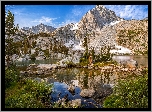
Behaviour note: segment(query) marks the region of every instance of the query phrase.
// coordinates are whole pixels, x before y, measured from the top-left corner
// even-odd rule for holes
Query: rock
[[[73,86],[77,87],[79,82],[79,80],[71,80]]]
[[[94,95],[95,91],[92,89],[84,89],[80,92],[80,96],[86,98],[92,97]]]
[[[51,64],[40,64],[37,66],[39,69],[46,70],[50,70],[52,66]]]
[[[58,67],[57,66],[59,65],[55,64],[52,64],[51,67],[53,69],[57,69]]]
[[[30,64],[27,68],[27,70],[32,70],[37,69],[37,65],[35,64]]]
[[[76,100],[72,100],[70,103],[72,104],[70,104],[72,107],[79,106],[80,108],[81,104],[81,99],[74,99]]]
[[[35,78],[34,80],[38,82],[41,82],[41,78]]]
[[[25,75],[25,71],[20,71],[20,76],[21,76]]]
[[[83,68],[88,68],[88,66],[83,66]]]
[[[138,66],[138,65],[137,61],[136,61],[132,59],[128,61],[127,62],[127,67],[132,68],[134,68]]]
[[[70,85],[68,89],[68,90],[73,96],[75,93],[75,87],[72,85]]]
[[[114,68],[111,66],[105,66],[102,68],[106,70],[109,69],[107,70]]]
[[[37,75],[40,75],[45,73],[41,70],[39,70],[35,72]]]
[[[88,69],[93,69],[93,67],[89,66],[88,65]]]
[[[109,95],[113,92],[113,89],[112,89],[114,86],[114,84],[104,84],[103,87],[102,96],[105,97]]]
[[[126,72],[130,69],[127,68],[122,68],[121,70]]]
[[[41,56],[37,57],[36,56],[36,60],[41,60],[45,59]]]
[[[100,68],[96,67],[95,67],[96,70]]]
[[[110,89],[114,87],[114,84],[104,84],[103,87],[105,89]]]

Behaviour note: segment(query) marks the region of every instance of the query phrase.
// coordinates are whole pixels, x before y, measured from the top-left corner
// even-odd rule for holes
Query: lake
[[[90,70],[82,68],[71,68],[69,69],[58,69],[52,74],[50,74],[46,76],[33,76],[34,79],[38,81],[43,80],[50,84],[52,84],[54,85],[52,94],[51,95],[52,99],[51,102],[59,101],[57,100],[64,98],[67,94],[69,100],[81,99],[81,103],[84,105],[86,105],[85,108],[93,108],[97,107],[100,108],[103,106],[99,103],[102,103],[101,93],[102,92],[104,91],[104,87],[107,85],[113,85],[117,82],[118,78],[118,76],[111,73],[101,73],[100,70]],[[80,95],[80,92],[85,89],[90,90],[92,90],[92,88],[95,92],[94,96],[93,96],[89,98],[85,98]],[[73,85],[75,89],[73,94],[68,91],[68,88],[71,86],[69,85]]]
[[[119,73],[111,72],[101,72],[101,70],[97,70],[93,69],[89,70],[84,68],[74,68],[68,69],[58,69],[54,72],[47,75],[31,76],[36,80],[40,81],[42,80],[46,82],[46,83],[53,84],[53,91],[51,94],[51,102],[54,102],[67,96],[68,100],[82,99],[81,100],[81,104],[85,105],[85,108],[96,108],[94,107],[102,108],[102,105],[103,99],[106,95],[104,97],[103,93],[106,91],[107,93],[110,92],[107,88],[111,88],[116,84],[119,79],[121,79],[124,72],[117,74]],[[138,63],[138,65],[142,65],[148,67],[148,57],[146,56],[113,56],[113,60],[115,60],[118,62],[122,61],[126,61],[132,59],[136,60]],[[82,97],[80,94],[82,90],[91,90],[95,91],[94,95],[92,97],[86,98]],[[49,60],[36,60],[35,63],[37,64],[41,63],[42,64],[51,64],[56,62],[60,60],[47,59]],[[35,62],[33,62],[30,60],[31,61],[19,62],[16,64],[21,65],[26,66]],[[74,94],[73,94],[67,90],[71,86],[69,85],[73,85],[74,89]]]
[[[143,66],[148,67],[148,56],[137,55],[133,56],[128,55],[124,56],[113,56],[112,59],[117,61],[118,62],[127,61],[131,59],[136,60],[138,64],[138,65],[142,65]]]
[[[118,62],[127,61],[131,59],[133,59],[137,61],[138,63],[138,65],[140,65],[148,67],[148,56],[140,56],[142,55],[135,56],[137,55],[133,56],[128,55],[122,56],[115,55],[111,58],[114,60]],[[42,60],[37,60],[33,61],[31,60],[19,61],[15,62],[18,64],[16,65],[23,66],[28,66],[30,64],[35,64],[33,63],[38,64],[52,64],[57,62],[61,60],[59,59],[46,59]]]

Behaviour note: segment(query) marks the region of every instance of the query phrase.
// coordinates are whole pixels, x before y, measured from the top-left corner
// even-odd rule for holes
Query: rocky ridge
[[[42,24],[40,24],[36,26],[32,26],[32,28],[26,27],[21,28],[21,31],[28,34],[28,33],[32,33],[37,34],[41,32],[48,33],[54,32],[53,31],[57,28],[51,27],[53,26],[48,26],[41,23]]]

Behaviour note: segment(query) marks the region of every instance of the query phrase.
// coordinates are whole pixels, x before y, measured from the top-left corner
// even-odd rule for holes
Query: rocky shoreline
[[[131,61],[127,61],[127,63],[121,63],[120,65],[120,63],[116,65],[114,64],[110,64],[106,66],[100,66],[92,64],[92,65],[83,66],[79,64],[74,63],[76,64],[75,65],[71,67],[69,67],[67,63],[63,63],[62,64],[63,60],[60,61],[58,62],[60,63],[54,64],[31,64],[27,67],[25,71],[20,71],[20,74],[23,75],[27,74],[30,75],[45,75],[54,73],[54,72],[59,69],[74,68],[72,67],[77,68],[82,68],[92,70],[90,69],[96,70],[100,70],[101,73],[115,73],[126,72],[130,73],[134,72],[136,74],[141,74],[142,71],[146,68],[148,67],[138,66],[136,62],[132,60]]]

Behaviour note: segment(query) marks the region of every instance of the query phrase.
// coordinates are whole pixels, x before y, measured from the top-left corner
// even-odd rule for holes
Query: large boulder
[[[127,61],[126,65],[127,63],[127,67],[132,68],[134,68],[138,66],[138,65],[137,61],[136,61],[132,59],[128,61]]]
[[[76,100],[72,100],[70,103],[70,104],[72,107],[79,106],[80,108],[81,104],[81,99],[74,99]]]
[[[57,69],[58,67],[58,65],[56,64],[52,64],[51,67],[53,69]]]
[[[93,96],[95,92],[94,89],[84,89],[80,92],[80,96],[85,98],[89,98]]]

